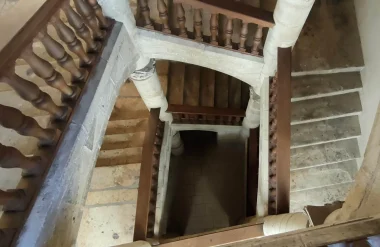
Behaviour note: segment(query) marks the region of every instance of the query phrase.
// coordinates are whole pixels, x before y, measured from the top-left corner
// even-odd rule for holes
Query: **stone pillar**
[[[178,156],[182,154],[184,150],[184,147],[183,142],[178,131],[173,131],[172,136],[172,140],[171,153],[176,156]]]
[[[259,127],[260,123],[260,96],[255,93],[252,87],[250,89],[250,98],[247,107],[246,111],[246,115],[244,119],[242,124],[243,128],[243,132],[242,133],[244,137],[249,137],[249,129],[251,129]]]
[[[165,121],[172,122],[173,118],[171,113],[167,113],[168,103],[166,98],[163,92],[158,76],[156,72],[155,61],[154,59],[149,59],[145,57],[141,57],[137,63],[136,71],[131,75],[131,79],[132,79],[137,89],[145,104],[149,109],[154,108],[161,108],[160,115],[160,120]]]
[[[315,0],[278,0],[274,12],[275,26],[269,30],[265,43],[263,51],[264,55],[264,67],[260,79],[261,83],[268,77],[274,76],[277,66],[277,47],[289,47],[294,46],[307,18]]]

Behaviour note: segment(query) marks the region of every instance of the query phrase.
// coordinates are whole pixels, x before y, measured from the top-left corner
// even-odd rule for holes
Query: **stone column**
[[[182,154],[184,150],[184,147],[183,142],[178,131],[173,131],[172,136],[172,140],[171,153],[176,156],[178,156]]]
[[[263,51],[264,55],[264,67],[260,79],[262,84],[267,77],[274,76],[277,66],[277,47],[289,47],[294,46],[307,18],[315,0],[278,0],[274,12],[275,26],[269,30],[265,43]]]
[[[250,98],[247,107],[246,111],[246,115],[242,123],[243,129],[242,135],[245,137],[249,137],[249,129],[251,129],[259,127],[260,123],[260,96],[255,93],[252,87],[250,89]]]
[[[131,79],[132,79],[145,104],[149,109],[154,108],[161,108],[160,115],[160,120],[165,121],[172,122],[173,118],[171,113],[165,113],[168,107],[168,103],[166,98],[163,92],[158,76],[156,72],[155,60],[144,57],[141,57],[137,63],[136,71],[131,75]]]

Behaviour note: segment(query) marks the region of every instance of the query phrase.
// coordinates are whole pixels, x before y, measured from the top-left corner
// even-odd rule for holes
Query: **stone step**
[[[321,206],[327,203],[331,203],[335,201],[344,201],[346,197],[348,192],[353,185],[352,181],[347,183],[343,183],[330,186],[321,187],[321,188],[292,192],[290,194],[290,212],[302,212],[304,207],[308,205]]]
[[[291,123],[292,125],[323,120],[356,115],[360,114],[362,108],[359,93],[357,92],[328,97],[326,97],[293,102],[292,107]]]
[[[139,183],[140,169],[141,163],[134,163],[132,164],[126,164],[109,167],[96,167],[93,171],[92,178],[90,184],[89,191],[100,191],[117,189],[130,188],[128,189],[138,188]]]
[[[326,165],[317,166],[304,169],[300,169],[291,171],[291,184],[290,186],[291,192],[299,191],[333,185],[342,183],[353,182],[358,169],[357,167],[356,160],[350,160],[348,161]]]
[[[138,97],[139,98],[125,98],[119,97],[116,101],[113,112],[112,113],[110,119],[110,121],[119,120],[128,120],[133,119],[148,118],[150,114],[142,99]]]
[[[147,118],[136,118],[138,119],[124,120],[119,120],[109,121],[106,131],[106,135],[121,134],[125,134],[138,132],[142,132],[146,131],[148,120]]]
[[[292,101],[296,101],[309,99],[336,95],[355,92],[361,90],[362,86],[360,72],[349,72],[345,73],[327,74],[312,75],[292,77]]]
[[[85,205],[94,207],[97,206],[104,206],[112,204],[119,204],[123,203],[132,204],[136,204],[137,202],[138,189],[112,189],[114,190],[93,191],[88,192]]]
[[[144,142],[145,132],[137,132],[135,133],[122,134],[106,135],[104,136],[103,143],[101,149],[102,150],[107,150],[122,149],[136,147],[142,147]]]
[[[126,164],[140,163],[142,158],[142,147],[136,147],[132,148],[128,148],[112,150],[102,150],[100,151],[96,165],[96,167],[111,166]]]
[[[359,121],[358,116],[351,116],[347,117],[327,120],[315,122],[296,125],[291,125],[291,148],[301,147],[326,143],[341,140],[349,139],[361,136],[360,124]]]
[[[357,140],[356,138],[346,140],[333,142],[323,144],[310,146],[298,148],[291,149],[291,170],[301,169],[315,166],[331,164],[346,161],[360,157],[360,153]]]

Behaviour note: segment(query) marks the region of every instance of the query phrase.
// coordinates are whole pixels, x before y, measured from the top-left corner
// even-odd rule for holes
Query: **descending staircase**
[[[201,67],[194,65],[175,62],[170,62],[168,88],[167,96],[169,104],[185,105],[192,106],[203,106],[221,108],[227,108],[244,109],[245,111],[249,98],[249,85],[237,79],[225,74],[206,68]]]

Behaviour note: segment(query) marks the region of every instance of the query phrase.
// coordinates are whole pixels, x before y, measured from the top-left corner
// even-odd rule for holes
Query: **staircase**
[[[169,104],[193,106],[201,106],[221,108],[232,108],[245,110],[247,106],[249,98],[249,85],[231,76],[206,68],[201,67],[194,65],[175,62],[170,62],[168,88],[167,96]]]

